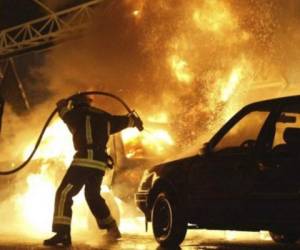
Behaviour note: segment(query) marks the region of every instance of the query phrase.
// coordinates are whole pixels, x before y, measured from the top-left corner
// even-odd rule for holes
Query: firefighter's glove
[[[59,100],[56,104],[58,109],[61,109],[67,106],[68,106],[68,101],[66,99],[63,99]]]
[[[135,127],[140,131],[142,131],[144,129],[143,124],[143,122],[139,116],[135,111],[133,111],[129,113],[129,118],[130,118],[132,122],[134,127]]]

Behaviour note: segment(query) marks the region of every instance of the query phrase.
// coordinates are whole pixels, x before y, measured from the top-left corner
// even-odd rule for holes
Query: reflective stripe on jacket
[[[95,168],[105,171],[108,156],[106,152],[106,145],[110,135],[118,132],[132,125],[131,119],[126,115],[120,116],[112,115],[102,110],[86,105],[82,105],[71,108],[66,106],[59,109],[59,114],[68,127],[72,134],[74,147],[76,151],[72,165]]]

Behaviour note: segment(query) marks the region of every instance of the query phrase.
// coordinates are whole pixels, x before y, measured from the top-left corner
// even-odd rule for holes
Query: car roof
[[[222,134],[238,120],[247,113],[254,111],[271,111],[280,107],[280,110],[284,112],[291,112],[300,113],[300,95],[293,95],[295,96],[290,96],[271,99],[269,99],[257,102],[252,103],[245,106],[225,123],[215,135],[211,138],[209,142],[211,145],[215,145],[222,136]]]
[[[264,100],[252,103],[245,106],[244,109],[256,110],[260,110],[264,111],[271,110],[275,107],[277,107],[283,105],[291,106],[298,105],[300,106],[300,95],[296,95],[292,96],[289,96],[271,99]],[[288,110],[291,111],[293,110]]]

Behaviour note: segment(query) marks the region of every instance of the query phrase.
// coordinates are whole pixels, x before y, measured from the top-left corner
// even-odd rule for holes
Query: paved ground
[[[222,232],[198,231],[194,231],[189,233],[186,239],[179,249],[167,249],[170,250],[293,250],[300,249],[300,245],[282,245],[276,244],[269,240],[265,234],[243,234],[245,233],[234,234]],[[116,243],[109,245],[96,239],[86,242],[83,240],[73,239],[73,247],[68,248],[74,250],[150,250],[164,250],[159,247],[150,234],[146,235],[133,235],[125,234],[123,238]],[[41,244],[41,239],[32,239],[24,238],[21,236],[16,237],[11,235],[2,235],[0,238],[0,250],[25,250],[38,249],[42,250],[49,249],[64,249],[60,247],[43,247]]]

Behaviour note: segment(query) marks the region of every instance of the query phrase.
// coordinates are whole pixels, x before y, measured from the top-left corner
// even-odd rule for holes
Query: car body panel
[[[281,116],[285,112],[291,112],[300,113],[300,95],[257,102],[246,106],[234,115],[211,139],[204,147],[203,153],[158,165],[147,171],[147,175],[151,180],[144,178],[136,195],[138,207],[145,213],[147,220],[151,221],[150,214],[152,202],[155,198],[157,186],[161,185],[161,190],[165,184],[174,192],[180,201],[184,202],[189,223],[196,224],[201,228],[222,229],[251,230],[294,228],[300,231],[300,171],[299,167],[300,157],[286,155],[276,151],[273,147],[278,124]],[[265,118],[260,121],[260,125],[253,123],[252,127],[257,129],[258,133],[254,140],[248,140],[239,145],[231,146],[216,150],[219,144],[232,129],[253,112],[266,112]],[[286,119],[282,122],[290,122],[294,119]]]

